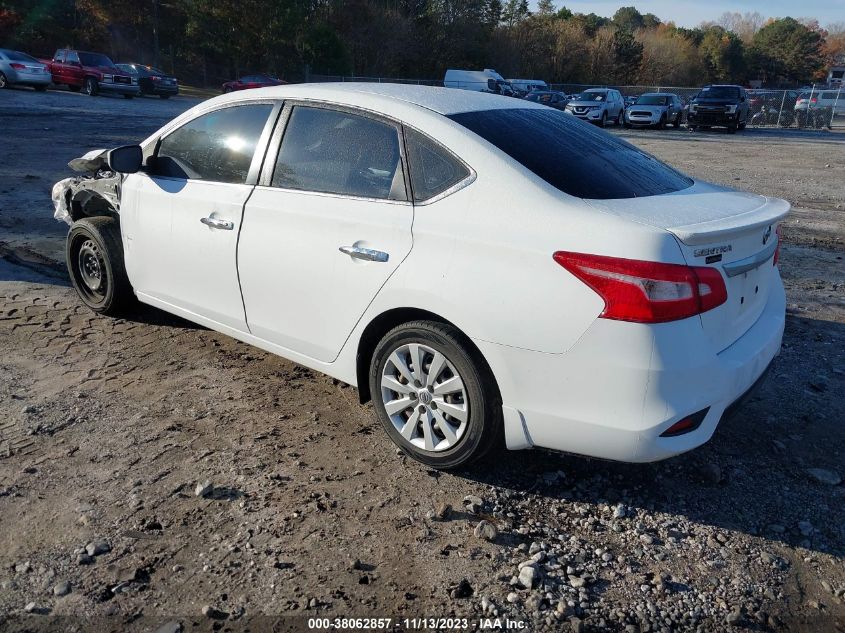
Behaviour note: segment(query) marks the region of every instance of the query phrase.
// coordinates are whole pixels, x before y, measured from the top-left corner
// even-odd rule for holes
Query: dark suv
[[[705,87],[690,101],[688,115],[688,126],[691,131],[698,128],[725,127],[732,133],[745,128],[748,120],[749,110],[748,98],[743,87],[735,85],[710,85]]]

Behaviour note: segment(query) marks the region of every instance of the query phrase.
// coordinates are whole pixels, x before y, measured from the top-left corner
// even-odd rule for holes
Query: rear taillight
[[[773,266],[777,266],[779,258],[779,255],[782,237],[781,226],[779,223],[776,227],[776,233],[777,243],[773,259]]]
[[[642,323],[655,323],[679,320],[705,312],[719,306],[727,300],[727,290],[721,273],[713,267],[696,267],[559,251],[554,254],[555,261],[597,292],[605,302],[605,308],[599,316],[603,318]]]
[[[23,64],[14,62],[10,64],[11,68],[15,69],[16,70],[25,70],[26,68],[27,67]]]

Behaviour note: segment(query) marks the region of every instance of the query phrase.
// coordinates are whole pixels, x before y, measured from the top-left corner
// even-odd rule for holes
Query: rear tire
[[[369,384],[377,416],[391,440],[415,460],[437,469],[452,469],[464,467],[484,456],[489,450],[501,442],[503,431],[501,399],[489,368],[466,338],[453,326],[437,322],[420,320],[403,324],[390,330],[377,345],[370,363]]]
[[[0,89],[4,89],[9,87],[9,84],[7,79],[4,73],[0,72]]]
[[[122,314],[135,303],[135,296],[125,269],[119,222],[116,218],[102,216],[79,219],[73,224],[68,235],[66,245],[66,262],[72,283],[80,298],[85,305],[95,312],[111,316]]]

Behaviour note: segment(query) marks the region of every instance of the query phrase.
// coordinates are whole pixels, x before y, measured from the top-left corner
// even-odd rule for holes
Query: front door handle
[[[203,217],[200,221],[204,224],[212,228],[220,229],[225,230],[233,230],[234,226],[234,222],[227,220],[220,219],[209,217]]]
[[[339,246],[339,251],[356,259],[379,262],[387,262],[389,258],[389,254],[381,251],[354,246]]]

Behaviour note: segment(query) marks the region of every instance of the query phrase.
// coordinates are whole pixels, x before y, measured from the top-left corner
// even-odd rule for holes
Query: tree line
[[[115,59],[156,65],[186,81],[210,85],[245,72],[266,72],[297,82],[311,74],[442,79],[446,68],[494,68],[507,77],[537,78],[556,83],[697,85],[710,82],[746,83],[757,78],[770,86],[790,86],[824,78],[827,67],[845,53],[845,23],[821,27],[816,20],[790,17],[765,20],[757,13],[726,13],[716,21],[685,29],[632,7],[622,7],[611,17],[574,13],[550,0],[541,0],[533,13],[524,0],[0,0],[0,45],[24,50],[37,55],[51,55],[55,48],[68,46],[105,52]]]

